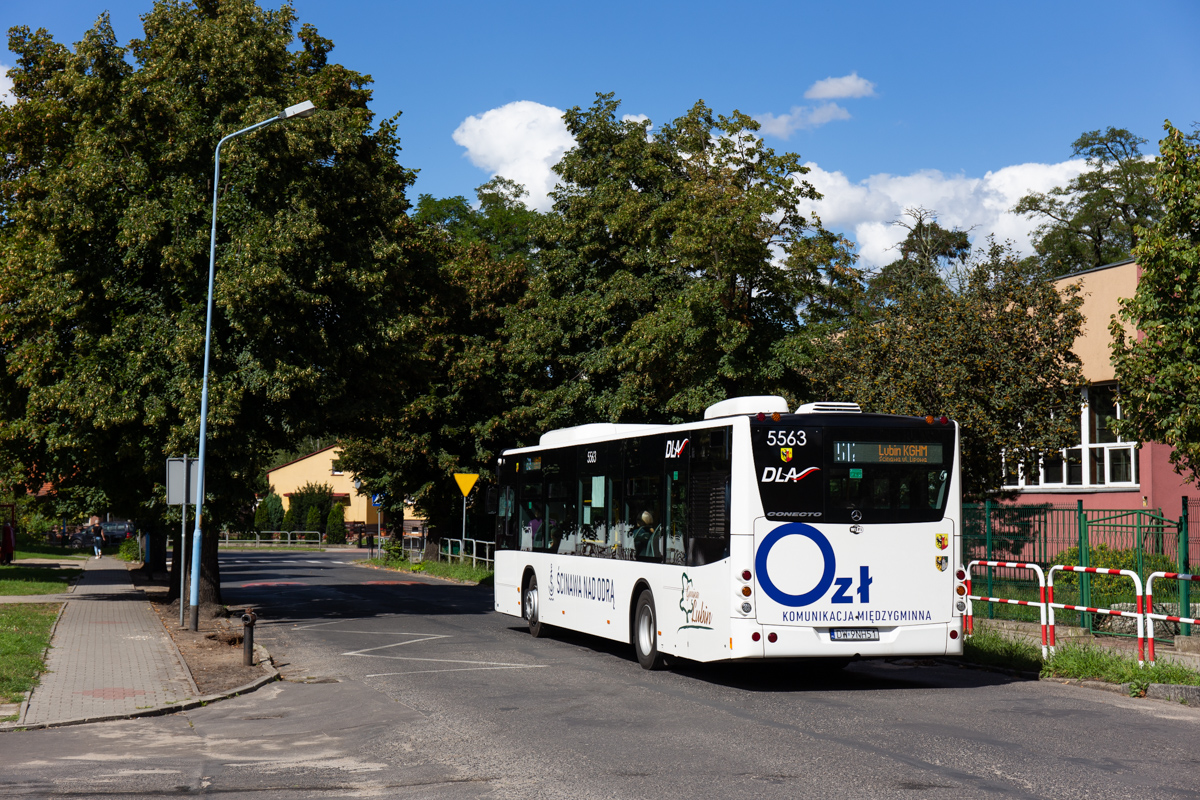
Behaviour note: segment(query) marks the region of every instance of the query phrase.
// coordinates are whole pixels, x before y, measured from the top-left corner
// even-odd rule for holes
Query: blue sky
[[[857,240],[865,264],[885,263],[900,232],[890,224],[909,205],[936,209],[944,224],[973,227],[976,237],[994,232],[1026,248],[1031,222],[1006,213],[1018,196],[1069,181],[1082,165],[1069,161],[1071,143],[1081,132],[1111,125],[1126,128],[1156,144],[1164,118],[1189,129],[1200,117],[1200,3],[1178,2],[838,3],[474,3],[324,2],[296,0],[296,14],[335,42],[334,59],[375,79],[373,109],[382,117],[401,111],[402,162],[421,171],[413,194],[467,195],[497,172],[521,181],[540,195],[550,186],[549,166],[570,142],[557,118],[564,108],[589,105],[596,92],[616,92],[625,112],[661,122],[681,115],[699,98],[720,113],[738,109],[763,121],[769,145],[798,153],[813,169],[809,178],[827,197],[814,207],[827,224]],[[0,11],[0,24],[48,28],[59,41],[71,44],[107,9],[121,41],[137,37],[151,0],[9,2]],[[14,56],[3,49],[0,64],[12,65]],[[545,207],[544,195],[529,202]]]

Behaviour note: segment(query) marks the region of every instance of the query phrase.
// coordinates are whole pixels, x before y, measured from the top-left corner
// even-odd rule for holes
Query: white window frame
[[[1141,488],[1138,467],[1139,442],[1122,440],[1118,435],[1116,442],[1102,443],[1091,443],[1091,420],[1090,393],[1093,386],[1082,388],[1081,395],[1082,402],[1079,418],[1080,444],[1060,451],[1062,462],[1062,481],[1047,483],[1044,461],[1039,460],[1036,482],[1028,481],[1025,465],[1018,465],[1018,476],[1016,484],[1002,483],[1002,489],[1035,492],[1074,492],[1108,490],[1130,491]],[[1130,464],[1129,468],[1131,481],[1112,481],[1114,462],[1113,451],[1125,450],[1129,452]],[[1078,450],[1081,458],[1082,479],[1080,483],[1069,483],[1069,467],[1067,461],[1068,450]],[[1102,481],[1092,481],[1091,460],[1097,456],[1103,459]],[[1117,419],[1122,419],[1119,386],[1115,383],[1095,384],[1095,388],[1111,388],[1115,391]],[[1007,476],[1007,462],[1003,474]]]

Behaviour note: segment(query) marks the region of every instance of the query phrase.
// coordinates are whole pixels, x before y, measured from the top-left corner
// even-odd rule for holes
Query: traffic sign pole
[[[462,537],[465,545],[466,533],[466,500],[471,490],[478,479],[479,474],[455,473],[454,478],[463,496],[462,533]]]

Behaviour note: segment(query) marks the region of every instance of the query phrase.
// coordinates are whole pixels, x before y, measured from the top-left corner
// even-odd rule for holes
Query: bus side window
[[[693,447],[689,472],[689,517],[685,540],[687,565],[694,566],[709,564],[729,556],[730,518],[729,500],[731,475],[731,428],[718,428],[694,432],[692,442],[689,446]]]
[[[664,541],[666,537],[663,508],[663,481],[665,436],[631,438],[626,442],[625,457],[625,493],[624,504],[627,527],[621,543],[621,558],[661,563],[664,557]]]
[[[546,552],[557,553],[574,553],[578,536],[575,503],[575,450],[571,448],[545,454],[543,461],[543,470],[546,492],[545,536],[543,546]]]
[[[689,515],[689,478],[690,448],[686,446],[680,451],[674,449],[674,456],[667,459],[665,463],[665,477],[667,493],[667,501],[665,522],[666,528],[665,546],[667,563],[682,565],[686,563],[686,543]]]
[[[498,549],[515,549],[518,545],[518,528],[516,516],[516,505],[515,492],[512,486],[501,486],[499,494],[496,545]]]

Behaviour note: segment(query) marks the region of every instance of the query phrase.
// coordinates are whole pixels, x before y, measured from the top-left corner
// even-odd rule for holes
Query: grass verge
[[[11,566],[0,569],[0,596],[57,594],[63,591],[71,579],[82,573],[81,569],[72,568],[62,569],[52,567],[30,566]]]
[[[964,659],[977,664],[1039,673],[1043,677],[1101,681],[1116,684],[1131,683],[1131,695],[1140,696],[1151,683],[1186,685],[1200,685],[1200,672],[1170,661],[1160,662],[1153,666],[1139,667],[1135,658],[1123,652],[1089,644],[1070,643],[1058,646],[1054,655],[1043,661],[1039,647],[1029,642],[1010,639],[976,620],[975,634],[966,639],[964,645]]]
[[[479,585],[492,585],[494,573],[492,569],[463,563],[424,561],[414,564],[406,560],[390,560],[382,558],[367,559],[363,562],[381,568],[405,572],[426,574],[436,577]]]
[[[1152,683],[1187,685],[1200,685],[1200,673],[1174,662],[1163,661],[1151,666],[1139,667],[1136,659],[1123,653],[1089,645],[1071,643],[1057,648],[1056,654],[1046,661],[1041,670],[1042,676],[1088,680],[1099,680],[1117,684],[1130,683],[1134,693],[1144,693],[1145,688]]]
[[[1040,648],[1028,642],[1007,638],[994,629],[977,620],[975,624],[975,633],[964,640],[964,659],[978,664],[1024,671],[1039,672],[1043,666]]]
[[[43,654],[49,643],[51,628],[62,604],[1,604],[0,609],[0,697],[7,702],[20,702],[26,692],[36,684],[37,678],[44,670]]]

